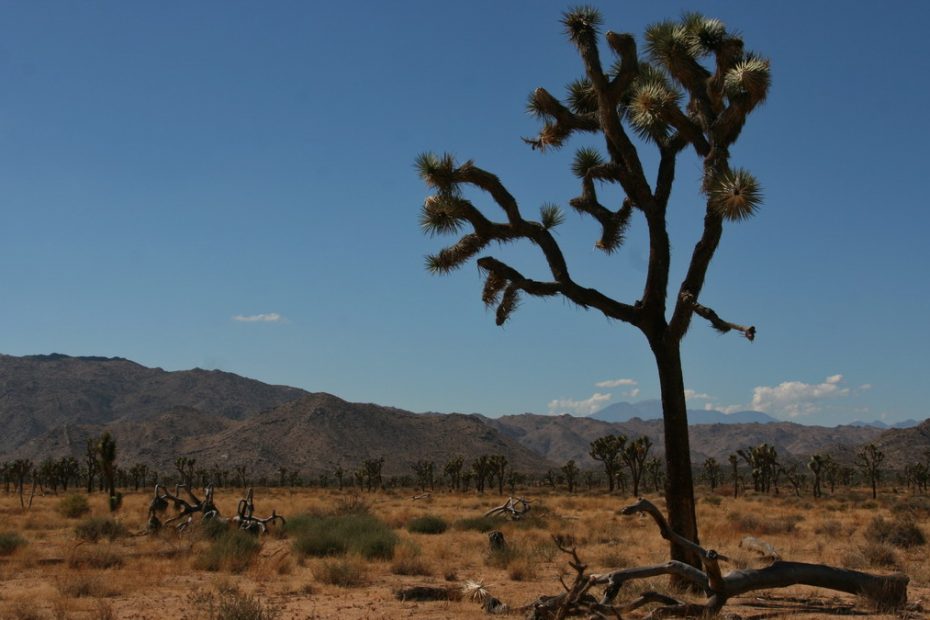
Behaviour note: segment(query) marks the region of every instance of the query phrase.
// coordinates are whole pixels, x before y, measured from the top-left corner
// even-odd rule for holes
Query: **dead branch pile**
[[[623,614],[648,605],[660,605],[645,618],[699,618],[716,616],[730,599],[753,591],[801,585],[824,588],[863,596],[882,610],[901,609],[906,603],[909,578],[904,574],[876,575],[818,564],[781,561],[770,547],[760,543],[761,550],[775,557],[767,567],[756,569],[738,569],[723,575],[720,566],[727,558],[713,550],[707,550],[673,531],[657,507],[642,497],[638,502],[622,510],[623,515],[647,514],[655,521],[663,538],[696,552],[701,559],[703,570],[675,560],[657,565],[622,569],[604,574],[586,574],[586,563],[580,559],[572,538],[554,536],[557,547],[569,556],[569,565],[576,573],[571,585],[562,580],[563,592],[556,595],[542,596],[528,605],[512,610],[528,612],[528,618],[536,620],[553,620],[576,616],[592,618],[620,618]],[[615,601],[623,585],[629,582],[662,575],[671,575],[690,583],[705,594],[706,600],[702,602],[688,602],[650,591],[643,592],[635,599],[621,604]],[[604,588],[600,599],[590,592],[596,585]]]
[[[254,516],[253,488],[249,489],[246,497],[239,500],[236,516],[231,519],[223,517],[214,502],[214,488],[211,484],[205,488],[203,499],[198,498],[191,489],[182,484],[176,485],[173,495],[166,487],[156,484],[153,498],[149,504],[147,532],[155,532],[172,524],[178,532],[182,532],[193,524],[194,515],[200,512],[202,521],[215,520],[225,523],[232,523],[239,529],[258,534],[264,534],[270,526],[280,521],[283,526],[287,520],[273,510],[269,517],[262,518]],[[163,515],[172,503],[177,514],[162,522],[158,515]],[[182,498],[179,491],[183,488],[189,499]]]

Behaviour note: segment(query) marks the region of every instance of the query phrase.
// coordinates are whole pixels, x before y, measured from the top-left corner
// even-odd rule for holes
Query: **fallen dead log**
[[[507,501],[503,504],[487,511],[484,516],[488,517],[498,515],[504,515],[513,520],[518,520],[525,514],[530,511],[530,501],[522,497],[517,498],[509,497]]]
[[[674,532],[656,506],[642,497],[638,502],[624,509],[622,515],[645,513],[652,517],[664,539],[695,551],[701,559],[703,570],[675,560],[658,565],[622,569],[603,574],[586,574],[586,564],[582,562],[571,539],[557,536],[553,539],[560,550],[569,555],[569,565],[576,573],[571,586],[562,579],[563,593],[541,597],[526,606],[511,608],[501,603],[499,609],[528,612],[528,618],[535,620],[556,620],[576,616],[592,618],[620,618],[624,614],[648,605],[660,605],[645,618],[696,617],[715,617],[730,599],[750,592],[801,585],[823,588],[864,597],[883,610],[897,610],[906,607],[908,578],[905,574],[876,575],[824,565],[776,560],[768,566],[758,569],[738,569],[723,575],[719,564],[730,560],[713,550],[708,550]],[[614,602],[622,586],[629,582],[664,575],[673,575],[694,585],[707,596],[704,602],[683,601],[655,592],[644,592],[634,600],[620,603]],[[604,586],[603,594],[599,599],[590,592],[594,586]],[[482,603],[493,597],[481,586]]]

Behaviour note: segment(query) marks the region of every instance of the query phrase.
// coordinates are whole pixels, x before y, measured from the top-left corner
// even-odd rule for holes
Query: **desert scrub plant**
[[[201,570],[214,571],[222,570],[234,573],[241,573],[250,565],[261,549],[261,542],[253,535],[240,530],[228,530],[213,540],[205,551],[194,560],[194,567]]]
[[[455,529],[462,530],[472,530],[484,533],[489,532],[497,528],[498,521],[490,517],[480,516],[482,517],[472,517],[460,519],[454,523]]]
[[[26,540],[16,532],[7,531],[5,532],[0,532],[0,556],[8,556],[12,554],[17,550],[26,544]]]
[[[428,564],[423,560],[420,547],[414,542],[409,540],[402,543],[396,547],[393,561],[391,565],[391,572],[396,575],[417,576],[428,576],[432,574],[432,571]]]
[[[69,555],[67,563],[69,568],[76,569],[87,567],[97,569],[103,569],[118,568],[123,565],[123,559],[122,555],[111,549],[106,547],[95,547],[87,549],[76,549]]]
[[[367,559],[392,559],[398,539],[397,534],[384,523],[369,513],[352,513],[327,516],[301,515],[291,520],[287,525],[288,534],[294,537],[293,549],[303,557],[310,556],[320,557],[355,553]]]
[[[96,542],[102,538],[112,541],[127,535],[128,533],[125,527],[120,523],[109,517],[90,517],[81,521],[75,528],[75,534],[81,540],[89,542]]]
[[[272,605],[264,603],[256,596],[249,595],[241,592],[236,588],[223,589],[217,594],[206,592],[196,591],[188,597],[188,602],[208,620],[276,620],[280,615],[280,610]]]
[[[874,544],[889,544],[904,549],[908,549],[926,544],[925,535],[911,515],[901,515],[890,521],[886,520],[880,516],[874,517],[864,532],[865,537],[868,542]]]
[[[359,556],[351,555],[347,557],[326,559],[320,561],[313,570],[314,575],[319,582],[342,587],[355,587],[364,585],[368,582],[367,573],[367,565]]]
[[[735,529],[741,533],[750,533],[763,535],[782,534],[789,534],[795,531],[796,525],[805,519],[802,515],[794,514],[781,515],[764,518],[752,513],[746,514],[738,512],[732,512],[727,515],[727,519]]]
[[[61,498],[57,506],[57,512],[63,517],[71,519],[75,519],[83,516],[90,512],[90,505],[85,495],[74,493]]]
[[[448,528],[448,524],[445,520],[438,516],[432,515],[425,515],[420,517],[415,518],[408,523],[407,530],[412,533],[429,534],[440,534],[445,532]]]

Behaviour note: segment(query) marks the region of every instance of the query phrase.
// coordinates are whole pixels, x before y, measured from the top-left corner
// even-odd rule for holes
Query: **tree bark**
[[[665,496],[669,523],[672,529],[686,538],[699,544],[693,489],[688,422],[679,343],[651,342],[660,381],[663,413],[666,474]],[[694,551],[671,543],[670,553],[672,559],[697,567],[701,566],[700,558]]]

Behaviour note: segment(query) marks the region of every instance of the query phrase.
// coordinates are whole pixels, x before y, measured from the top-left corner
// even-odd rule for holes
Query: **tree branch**
[[[709,321],[714,328],[721,333],[726,333],[732,330],[740,331],[748,340],[753,341],[756,333],[755,326],[744,326],[729,322],[720,318],[715,311],[696,302],[693,295],[688,292],[682,292],[680,295],[680,301],[685,304],[690,306],[693,312]]]

